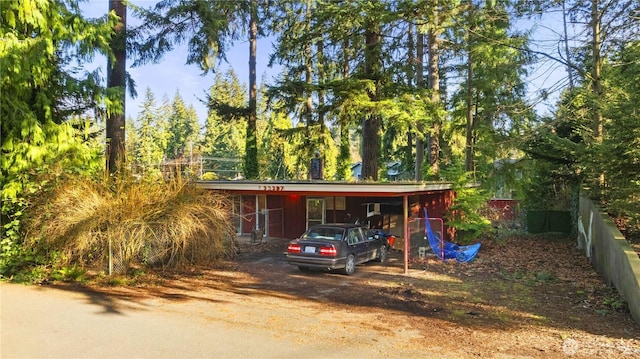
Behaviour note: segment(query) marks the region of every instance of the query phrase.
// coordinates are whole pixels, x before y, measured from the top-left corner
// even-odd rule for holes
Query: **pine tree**
[[[135,161],[142,170],[144,172],[152,171],[156,173],[165,155],[166,142],[166,123],[163,118],[159,113],[153,92],[147,88],[141,110],[138,116],[135,140]]]
[[[608,90],[603,102],[606,104],[603,109],[604,118],[613,119],[605,123],[603,144],[600,152],[605,153],[607,160],[602,165],[607,185],[605,195],[608,211],[616,216],[626,218],[626,228],[629,234],[633,236],[640,234],[640,201],[638,197],[640,192],[640,165],[640,114],[637,109],[640,98],[640,64],[637,60],[640,56],[640,41],[635,40],[628,43],[610,57],[610,63],[603,68],[604,79],[608,85]]]
[[[310,162],[315,152],[319,151],[320,145],[319,134],[316,130],[313,101],[315,86],[317,80],[313,73],[316,68],[312,58],[312,46],[317,33],[311,28],[316,1],[309,0],[304,2],[294,1],[282,1],[276,2],[277,10],[271,23],[272,31],[278,34],[277,48],[271,61],[285,66],[285,70],[277,84],[271,87],[269,94],[275,101],[279,101],[292,113],[298,121],[298,125],[283,133],[289,140],[297,145],[296,151],[297,175],[305,179],[310,179]]]
[[[259,157],[260,168],[264,169],[265,173],[264,177],[271,179],[283,179],[288,180],[294,178],[295,167],[294,165],[297,161],[297,156],[293,149],[295,145],[286,139],[283,133],[291,130],[292,126],[291,120],[286,112],[282,103],[278,102],[269,104],[265,95],[268,90],[263,86],[259,92],[258,100],[258,132],[262,135],[259,140]]]
[[[188,64],[197,64],[205,73],[214,70],[216,60],[225,60],[227,48],[244,34],[248,34],[249,46],[249,98],[248,107],[242,110],[247,116],[244,171],[247,178],[254,178],[258,177],[257,156],[256,111],[256,74],[257,40],[263,31],[260,20],[263,4],[257,0],[203,2],[198,0],[182,1],[169,1],[159,2],[153,9],[142,10],[140,14],[145,19],[144,24],[135,30],[135,39],[140,44],[136,47],[139,55],[136,64],[157,61],[176,44],[188,40],[190,50],[187,59]]]
[[[350,130],[357,128],[363,136],[366,176],[377,179],[380,148],[381,101],[382,85],[388,80],[381,69],[388,54],[384,54],[382,42],[377,42],[393,15],[383,2],[336,2],[314,1],[292,4],[284,0],[281,4],[281,17],[274,21],[274,29],[281,29],[274,60],[288,68],[279,83],[270,92],[283,99],[304,125],[297,128],[297,132],[304,131],[305,135],[300,137],[311,144],[301,148],[308,158],[315,151],[325,145],[329,135],[327,121],[335,121],[341,128],[340,137],[343,144],[339,164],[339,177],[345,178],[350,158],[347,148]],[[373,42],[366,46],[366,38]],[[383,19],[384,23],[377,24],[378,19]]]
[[[199,128],[197,116],[192,106],[187,107],[179,93],[177,91],[171,104],[171,112],[168,119],[168,130],[169,136],[166,153],[168,158],[179,159],[191,159],[193,154],[194,146],[197,146],[199,142]]]
[[[233,70],[229,70],[224,74],[217,73],[208,98],[209,108],[208,117],[205,123],[204,134],[202,144],[202,152],[205,157],[212,157],[206,160],[205,167],[207,171],[212,171],[223,177],[235,177],[240,169],[236,160],[240,161],[244,156],[246,140],[246,117],[241,115],[246,107],[246,89],[241,83]]]
[[[108,116],[106,126],[107,158],[106,165],[109,173],[116,173],[125,162],[125,128],[126,124],[125,117],[125,103],[126,53],[127,6],[123,0],[109,0],[109,12],[116,16],[119,20],[114,27],[114,35],[111,40],[111,49],[113,56],[108,56],[107,73],[107,81],[109,90],[117,94],[118,99],[113,106],[108,106],[107,111]]]
[[[531,59],[524,50],[528,40],[526,35],[514,31],[506,3],[489,3],[479,6],[470,1],[466,4],[464,56],[464,62],[459,68],[465,82],[455,94],[453,100],[457,107],[454,112],[454,121],[465,118],[465,169],[480,180],[492,169],[493,161],[509,157],[518,146],[522,132],[530,127],[533,115],[529,105],[525,102],[526,88],[523,79]]]

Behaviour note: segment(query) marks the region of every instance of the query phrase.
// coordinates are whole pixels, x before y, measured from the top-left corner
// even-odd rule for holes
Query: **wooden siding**
[[[422,187],[412,187],[408,193],[394,193],[389,189],[396,190],[398,186],[387,187],[383,186],[364,186],[365,191],[346,192],[342,191],[328,192],[311,189],[305,194],[298,188],[290,192],[285,189],[276,188],[275,192],[272,185],[257,185],[259,189],[252,192],[245,189],[237,190],[226,189],[221,191],[237,196],[241,196],[242,216],[241,232],[245,235],[250,234],[256,225],[256,195],[266,195],[266,209],[270,217],[266,220],[268,237],[296,238],[306,230],[307,217],[306,204],[308,198],[345,197],[344,209],[326,209],[325,214],[325,222],[352,222],[357,219],[363,223],[367,223],[367,203],[380,203],[380,214],[392,215],[401,220],[404,211],[402,203],[405,195],[408,199],[410,216],[423,217],[421,208],[426,205],[430,218],[443,218],[454,197],[452,189],[433,186],[428,190],[415,190]],[[265,224],[265,212],[259,214],[261,226]],[[450,238],[451,234],[446,225],[445,220],[445,238]],[[369,191],[374,188],[380,190],[379,194]],[[343,186],[342,188],[360,188],[351,186]],[[402,232],[402,227],[397,229]]]

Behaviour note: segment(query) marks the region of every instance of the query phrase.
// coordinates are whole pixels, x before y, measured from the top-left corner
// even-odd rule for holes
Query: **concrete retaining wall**
[[[613,285],[628,304],[632,316],[636,322],[640,324],[640,259],[637,254],[626,240],[608,215],[602,213],[593,203],[590,199],[580,196],[578,226],[578,246],[584,250],[594,267],[608,285]]]

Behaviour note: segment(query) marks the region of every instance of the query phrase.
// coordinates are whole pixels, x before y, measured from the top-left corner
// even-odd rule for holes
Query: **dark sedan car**
[[[389,245],[386,237],[378,234],[365,226],[357,224],[322,224],[311,227],[299,238],[290,242],[287,251],[288,264],[297,265],[302,272],[311,268],[331,270],[342,269],[345,274],[352,275],[355,271],[355,265],[376,259],[383,263],[387,256]]]

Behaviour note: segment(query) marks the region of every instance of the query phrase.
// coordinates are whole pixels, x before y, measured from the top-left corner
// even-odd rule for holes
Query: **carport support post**
[[[409,214],[408,205],[408,195],[403,195],[403,211],[404,239],[403,243],[404,249],[403,254],[404,270],[404,274],[407,275],[408,273],[408,265],[409,237],[408,214]]]

